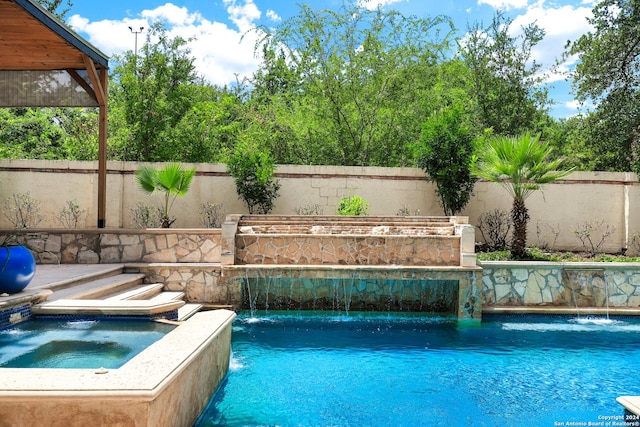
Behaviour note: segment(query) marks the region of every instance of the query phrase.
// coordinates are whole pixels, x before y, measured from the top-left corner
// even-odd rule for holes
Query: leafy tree
[[[514,228],[510,250],[513,258],[521,258],[525,257],[527,234],[527,225],[530,218],[525,203],[526,198],[543,185],[557,180],[569,174],[571,170],[557,171],[563,159],[550,160],[552,148],[548,143],[540,141],[540,135],[534,136],[527,133],[517,137],[510,137],[498,136],[487,139],[479,151],[478,159],[474,168],[474,174],[490,181],[500,183],[513,198],[511,213]]]
[[[280,184],[275,178],[275,165],[272,157],[268,151],[259,147],[255,143],[247,142],[242,142],[237,145],[227,163],[228,172],[234,179],[238,195],[247,205],[250,214],[256,213],[267,214],[272,210],[280,188]]]
[[[190,188],[191,183],[196,171],[195,169],[185,169],[180,164],[174,163],[168,163],[163,168],[158,170],[148,166],[142,167],[136,171],[136,180],[143,191],[149,194],[153,194],[157,191],[164,193],[164,201],[161,212],[161,228],[170,228],[176,219],[169,216],[170,209],[177,198],[186,195]]]
[[[130,51],[117,58],[119,62],[113,73],[111,89],[112,120],[111,124],[112,134],[112,156],[121,160],[144,161],[166,161],[177,160],[193,138],[187,138],[175,131],[183,118],[191,112],[201,93],[198,88],[203,82],[196,72],[189,50],[185,47],[187,40],[177,37],[171,40],[161,23],[154,23],[148,31],[146,41],[139,56]]]
[[[587,135],[590,144],[598,159],[597,168],[609,170],[634,170],[640,173],[640,140],[638,132],[640,128],[640,28],[638,24],[640,17],[640,3],[636,0],[602,0],[593,8],[593,16],[587,20],[595,29],[583,35],[575,42],[567,44],[566,56],[578,55],[580,59],[573,73],[573,83],[578,99],[585,101],[591,100],[596,106],[596,110],[587,117]]]
[[[470,27],[466,38],[460,42],[459,53],[465,62],[470,72],[474,97],[477,101],[478,113],[483,127],[492,129],[497,134],[513,135],[536,128],[545,115],[549,103],[547,90],[543,84],[543,77],[540,72],[540,65],[532,57],[532,49],[544,38],[544,31],[534,23],[522,28],[521,36],[512,35],[510,30],[513,20],[497,13],[488,28],[482,28],[481,24],[477,23]]]
[[[52,13],[62,21],[64,21],[66,14],[70,11],[73,6],[72,0],[38,0],[39,3],[47,10]],[[64,3],[66,3],[66,7],[63,6]],[[63,10],[59,8],[64,7]]]
[[[465,120],[463,109],[459,105],[445,106],[433,114],[423,125],[419,143],[416,148],[417,163],[427,174],[429,180],[436,183],[437,190],[445,215],[455,215],[463,210],[468,202],[473,191],[475,179],[471,172],[474,160],[475,140]]]
[[[7,109],[0,109],[0,154],[0,158],[47,159],[65,159],[64,143],[65,137],[64,133],[60,127],[56,125],[50,113],[51,109],[21,108],[11,108]]]
[[[297,132],[308,163],[329,162],[344,165],[406,165],[412,161],[407,145],[418,136],[420,120],[406,119],[407,115],[415,117],[415,112],[424,110],[417,106],[433,83],[432,75],[436,64],[443,59],[450,45],[453,24],[444,17],[429,19],[407,18],[394,11],[368,10],[354,2],[346,2],[339,11],[315,10],[301,4],[299,13],[273,31],[262,27],[265,37],[261,40],[270,56],[267,78],[284,77],[276,80],[257,77],[256,87],[267,89],[272,88],[292,94],[291,87],[298,94],[288,106],[303,125]],[[275,56],[282,48],[285,55]],[[413,131],[407,133],[407,125]]]

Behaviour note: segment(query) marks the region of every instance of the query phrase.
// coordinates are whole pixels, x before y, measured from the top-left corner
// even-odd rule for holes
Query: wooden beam
[[[107,153],[107,122],[108,98],[105,96],[99,108],[99,129],[98,178],[98,211],[97,228],[106,228],[106,205]],[[107,93],[108,79],[108,73],[106,69],[102,69],[100,73],[100,86],[105,94]]]
[[[100,73],[97,72],[95,64],[88,56],[83,54],[83,58],[86,65],[89,77],[92,83],[95,95],[99,105],[99,131],[98,172],[98,209],[97,228],[106,228],[106,169],[107,147],[107,99],[106,94],[108,79],[108,74],[106,69],[101,69]]]
[[[98,101],[96,94],[92,87],[74,70],[72,69],[68,69],[66,70],[73,79],[95,100]]]
[[[102,76],[98,74],[95,64],[87,55],[83,54],[83,58],[90,80],[91,80],[98,104],[101,106],[106,104],[106,92],[102,86],[101,78]],[[107,70],[103,70],[101,74],[105,74]]]

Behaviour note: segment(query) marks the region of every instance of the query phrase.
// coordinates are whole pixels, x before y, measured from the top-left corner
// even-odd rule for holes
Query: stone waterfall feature
[[[248,309],[280,309],[404,311],[425,312],[447,315],[460,319],[479,319],[481,315],[481,270],[476,266],[474,248],[475,241],[474,228],[468,224],[466,217],[373,217],[239,215],[228,217],[222,228],[222,274],[234,303]]]

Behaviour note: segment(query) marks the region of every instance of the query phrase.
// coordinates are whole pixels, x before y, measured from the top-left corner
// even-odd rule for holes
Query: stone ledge
[[[640,308],[613,307],[607,308],[592,307],[584,308],[577,308],[554,306],[522,306],[518,307],[496,306],[482,308],[483,314],[511,314],[516,315],[520,314],[561,315],[589,315],[634,316],[640,315]]]

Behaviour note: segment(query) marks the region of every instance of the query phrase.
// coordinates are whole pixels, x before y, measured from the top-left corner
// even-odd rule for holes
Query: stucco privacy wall
[[[530,210],[529,243],[538,246],[554,244],[554,248],[580,250],[582,246],[573,231],[584,223],[602,223],[616,228],[602,249],[613,253],[626,246],[633,235],[640,234],[640,187],[633,173],[575,172],[561,182],[547,185],[543,192],[534,193],[526,202]],[[323,214],[334,215],[341,196],[358,195],[370,202],[370,215],[394,215],[405,206],[411,213],[419,211],[421,215],[443,215],[433,185],[426,181],[424,171],[414,168],[346,167],[328,166],[287,166],[278,166],[277,176],[281,184],[280,196],[275,203],[273,214],[293,214],[297,208],[307,205],[318,205]],[[5,160],[0,160],[0,207],[6,212],[4,202],[14,194],[29,192],[39,203],[44,218],[39,227],[63,227],[56,219],[68,200],[76,200],[88,213],[79,227],[95,227],[97,215],[97,162],[29,160]],[[237,197],[233,179],[226,174],[226,166],[222,164],[192,164],[198,170],[189,194],[175,203],[171,212],[177,219],[175,228],[195,228],[203,226],[198,208],[204,203],[223,204],[225,213],[247,213],[246,207]],[[132,210],[137,203],[160,204],[160,198],[142,193],[135,184],[134,173],[140,164],[132,162],[108,162],[107,193],[107,228],[131,228]],[[512,199],[499,184],[479,182],[468,206],[460,215],[468,216],[474,226],[482,213],[496,209],[509,210]],[[10,228],[11,224],[5,215],[0,215],[0,228]],[[477,233],[476,240],[482,241],[481,235]]]

